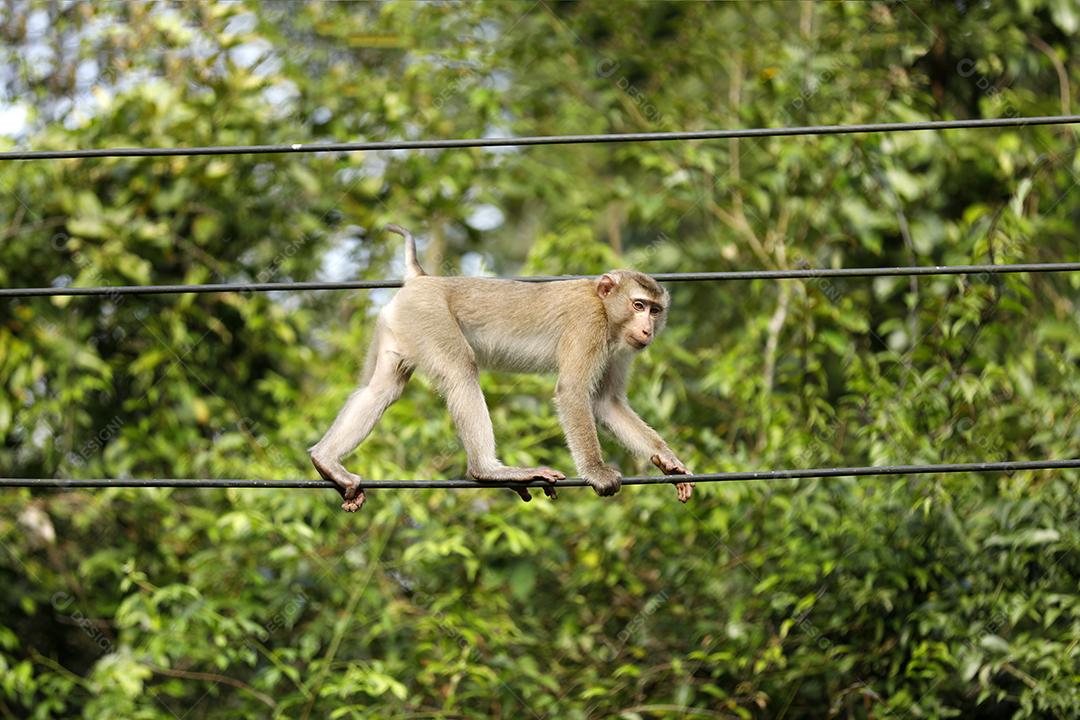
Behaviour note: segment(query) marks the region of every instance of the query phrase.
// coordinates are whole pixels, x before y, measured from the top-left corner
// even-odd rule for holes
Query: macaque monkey
[[[406,275],[403,287],[380,312],[358,390],[352,393],[324,437],[310,449],[311,460],[322,477],[338,485],[346,512],[358,511],[365,501],[361,478],[345,469],[340,460],[367,437],[386,409],[398,399],[416,367],[430,376],[446,400],[467,455],[467,472],[478,481],[546,481],[545,494],[555,498],[554,484],[566,475],[549,467],[508,467],[498,460],[492,424],[477,376],[481,367],[520,372],[558,372],[555,396],[560,421],[579,474],[601,497],[615,494],[621,487],[620,471],[603,460],[595,423],[598,418],[623,445],[671,475],[690,473],[659,435],[634,412],[626,400],[627,380],[633,356],[649,345],[665,325],[670,294],[649,276],[632,270],[614,270],[598,278],[538,283],[482,278],[428,276],[418,263],[413,235],[395,224],[385,228],[406,238]],[[693,482],[675,483],[679,501],[686,502],[692,494]],[[524,501],[532,499],[528,488],[514,488]]]

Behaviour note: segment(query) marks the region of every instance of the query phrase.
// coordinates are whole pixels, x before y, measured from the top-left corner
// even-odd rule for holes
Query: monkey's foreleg
[[[607,397],[597,403],[597,413],[600,419],[625,447],[640,456],[646,457],[666,475],[681,475],[690,474],[688,468],[678,459],[658,433],[636,414],[623,397]],[[694,487],[694,482],[675,483],[679,502],[688,502]]]
[[[313,464],[322,477],[335,483],[343,499],[342,508],[348,512],[355,512],[362,507],[366,499],[361,485],[362,479],[344,468],[340,461],[342,457],[356,448],[370,433],[387,408],[400,397],[409,375],[401,366],[401,357],[393,351],[383,351],[374,357],[375,366],[367,385],[352,393],[324,437],[309,450]]]
[[[580,474],[599,495],[606,496],[617,494],[621,486],[621,474],[618,469],[604,462],[597,434],[595,420],[587,387],[566,383],[561,378],[556,387],[556,403],[560,419],[568,445]]]

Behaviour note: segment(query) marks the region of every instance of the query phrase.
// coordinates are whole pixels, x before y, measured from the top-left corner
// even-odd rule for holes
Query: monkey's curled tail
[[[395,224],[388,224],[385,229],[389,231],[402,236],[406,240],[405,251],[405,279],[407,280],[415,277],[427,275],[417,260],[415,241],[411,232],[404,228]]]

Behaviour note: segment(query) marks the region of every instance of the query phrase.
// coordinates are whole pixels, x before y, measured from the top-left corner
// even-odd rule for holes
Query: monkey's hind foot
[[[344,501],[340,507],[347,512],[355,512],[361,509],[366,500],[366,496],[363,490],[358,486],[354,486],[343,493]]]
[[[324,461],[312,453],[311,458],[314,467],[323,478],[335,484],[344,501],[340,507],[347,512],[355,512],[361,509],[365,502],[366,497],[361,485],[361,478],[349,472],[339,463],[332,463]]]
[[[513,467],[501,466],[494,468],[479,470],[470,470],[470,474],[477,480],[483,482],[502,481],[525,482],[536,480],[542,480],[552,484],[566,477],[564,473],[548,467]]]
[[[482,470],[470,470],[470,474],[477,480],[482,482],[498,481],[529,482],[535,480],[542,480],[552,485],[566,477],[564,473],[548,467],[512,467],[500,466],[500,467]],[[510,488],[515,492],[526,502],[531,501],[531,494],[527,488]],[[553,500],[558,496],[554,487],[544,487],[544,494]]]

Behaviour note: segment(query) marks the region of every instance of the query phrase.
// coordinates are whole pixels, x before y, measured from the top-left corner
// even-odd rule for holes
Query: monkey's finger
[[[527,488],[513,488],[513,491],[517,493],[524,502],[529,502],[532,498],[531,494]]]
[[[652,463],[660,469],[665,475],[686,474],[691,474],[686,466],[676,459],[669,460],[657,454],[650,458]]]
[[[557,490],[553,487],[544,487],[544,492],[547,497],[553,500],[557,498]]]

